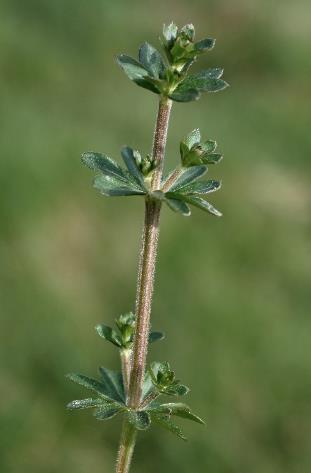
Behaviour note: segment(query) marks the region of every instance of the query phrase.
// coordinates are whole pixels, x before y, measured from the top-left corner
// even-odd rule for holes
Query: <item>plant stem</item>
[[[138,274],[135,311],[136,315],[136,326],[132,352],[132,364],[128,394],[128,405],[133,409],[138,409],[141,402],[142,387],[144,379],[150,327],[150,318],[154,281],[155,267],[157,251],[159,230],[159,222],[161,206],[160,202],[147,197],[145,204],[145,217],[142,238]],[[153,141],[152,157],[157,163],[153,176],[151,186],[151,191],[160,190],[163,171],[164,158],[168,127],[172,101],[166,97],[160,99]],[[121,438],[116,473],[128,473],[136,439],[136,430],[125,418]]]
[[[129,394],[129,405],[134,408],[138,408],[141,400],[142,387],[144,378],[150,326],[150,318],[154,281],[155,265],[157,252],[161,203],[147,198],[145,206],[145,219],[143,231],[138,276],[136,299],[136,326],[132,356],[132,367]],[[161,99],[159,105],[153,143],[153,150],[152,155],[157,164],[154,173],[151,186],[152,191],[160,189],[163,170],[164,158],[170,112],[172,103],[170,99]]]
[[[131,461],[135,445],[137,432],[134,426],[130,424],[125,416],[123,423],[121,438],[118,456],[116,469],[116,473],[128,473],[130,468]]]

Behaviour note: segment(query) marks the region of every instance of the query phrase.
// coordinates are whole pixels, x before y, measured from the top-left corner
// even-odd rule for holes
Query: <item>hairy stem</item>
[[[137,286],[136,303],[136,327],[133,347],[132,366],[129,394],[129,403],[131,407],[138,408],[140,404],[142,388],[144,378],[150,326],[150,318],[154,281],[155,267],[157,251],[159,230],[159,222],[161,206],[160,202],[147,198],[145,206],[145,219],[143,231]],[[168,127],[169,120],[172,102],[168,99],[162,99],[159,104],[153,144],[153,158],[157,164],[152,180],[151,189],[156,190],[160,189],[163,170],[164,158]]]
[[[118,456],[116,469],[116,473],[128,473],[129,471],[133,453],[135,445],[137,432],[135,428],[129,422],[125,416],[123,423],[121,438]]]
[[[145,205],[145,217],[142,237],[137,286],[135,311],[136,315],[136,325],[135,334],[132,352],[132,365],[129,383],[128,396],[128,405],[133,409],[138,409],[141,402],[142,388],[144,379],[150,327],[150,318],[154,281],[155,267],[157,251],[159,230],[159,223],[161,206],[160,202],[147,197]],[[152,155],[157,164],[152,178],[151,191],[160,190],[163,171],[164,158],[169,119],[172,103],[170,99],[166,98],[162,98],[159,103],[158,112],[154,135]],[[117,465],[116,473],[128,473],[136,439],[136,432],[134,427],[125,419],[124,421]]]

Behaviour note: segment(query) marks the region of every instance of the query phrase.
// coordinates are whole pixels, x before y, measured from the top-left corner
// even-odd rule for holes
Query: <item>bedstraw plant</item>
[[[196,42],[193,24],[188,24],[180,29],[173,23],[163,27],[163,35],[160,40],[164,55],[146,42],[139,49],[138,60],[123,54],[117,57],[117,61],[129,79],[141,87],[158,95],[159,103],[151,154],[145,156],[135,149],[124,147],[121,152],[125,167],[121,166],[104,154],[96,152],[84,152],[81,159],[85,165],[98,173],[94,179],[94,187],[105,196],[139,196],[144,200],[145,212],[137,284],[135,311],[117,317],[115,329],[101,323],[95,327],[98,335],[115,346],[120,352],[121,370],[117,372],[103,367],[99,368],[100,379],[95,379],[81,374],[69,373],[68,378],[95,393],[95,397],[71,401],[67,406],[70,410],[93,408],[94,417],[100,421],[110,419],[119,414],[123,415],[123,424],[116,468],[117,473],[128,473],[138,431],[149,429],[154,422],[185,440],[184,434],[174,420],[176,416],[204,424],[202,420],[183,402],[169,402],[170,398],[187,395],[189,389],[175,375],[168,362],[153,361],[147,368],[146,361],[149,344],[162,339],[164,333],[150,331],[150,320],[159,230],[160,213],[163,204],[173,211],[190,217],[191,205],[219,218],[222,214],[205,199],[206,195],[216,191],[222,186],[219,180],[203,179],[210,165],[218,164],[222,157],[214,140],[201,138],[200,130],[194,129],[180,143],[180,158],[178,166],[167,174],[163,173],[165,149],[172,102],[188,102],[198,100],[204,92],[217,92],[224,89],[229,85],[221,78],[224,71],[220,68],[209,68],[196,73],[189,73],[192,64],[215,46],[215,40],[209,37]],[[166,399],[161,401],[163,395]]]

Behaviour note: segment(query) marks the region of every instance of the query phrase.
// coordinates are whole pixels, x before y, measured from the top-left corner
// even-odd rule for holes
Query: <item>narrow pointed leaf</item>
[[[101,153],[95,152],[84,152],[81,158],[83,163],[88,167],[93,170],[102,172],[104,174],[112,177],[122,181],[126,183],[128,182],[128,178],[125,173],[119,165],[113,160],[109,157]]]
[[[205,153],[213,153],[215,150],[217,146],[217,142],[213,140],[208,140],[202,143],[201,142],[199,148]]]
[[[184,200],[188,203],[197,207],[215,216],[220,217],[222,216],[222,213],[215,208],[208,202],[201,198],[196,196],[185,196],[181,194],[182,201],[183,200]]]
[[[136,429],[141,430],[145,430],[149,428],[151,424],[151,419],[149,414],[145,411],[129,411],[128,413],[128,417],[129,421]]]
[[[186,441],[187,439],[179,427],[174,423],[167,417],[163,415],[154,414],[153,413],[151,417],[153,421],[154,421],[162,427],[169,431],[173,433],[183,440]]]
[[[162,412],[165,412],[165,408],[172,415],[188,419],[201,424],[205,424],[203,420],[191,412],[191,409],[186,404],[182,403],[164,403],[166,404],[161,404]]]
[[[180,213],[184,216],[189,216],[191,215],[191,211],[189,207],[186,203],[181,200],[170,198],[166,198],[165,201],[169,208],[175,212]]]
[[[97,407],[103,404],[103,399],[98,398],[98,399],[91,398],[88,398],[80,400],[75,400],[67,404],[67,409],[72,410],[79,409],[83,409]]]
[[[173,101],[182,102],[189,102],[197,100],[200,98],[200,93],[197,89],[193,88],[185,89],[180,89],[179,86],[178,86],[173,93],[172,92],[169,96]]]
[[[124,410],[124,408],[120,405],[116,403],[109,403],[111,404],[106,403],[108,404],[99,407],[95,410],[93,415],[95,416],[97,420],[106,420],[110,419],[116,415],[120,412]]]
[[[162,78],[165,71],[165,66],[161,55],[153,46],[146,42],[139,48],[139,60],[140,62],[150,74],[153,78]]]
[[[123,160],[127,167],[130,173],[141,188],[144,188],[144,177],[137,165],[135,158],[135,153],[133,149],[127,146],[122,148],[121,153]]]
[[[146,89],[154,93],[159,94],[161,93],[162,89],[160,81],[159,81],[148,76],[146,76],[134,80],[135,83],[141,87]]]
[[[187,135],[186,139],[184,141],[189,150],[195,145],[199,144],[201,140],[201,134],[199,128],[195,129]]]
[[[189,393],[190,389],[185,385],[179,383],[174,385],[169,386],[161,391],[162,392],[169,395],[178,396],[183,396]]]
[[[195,44],[195,49],[199,52],[203,52],[212,49],[215,45],[216,40],[212,38],[207,38],[200,41]]]
[[[174,93],[182,94],[194,89],[205,92],[216,92],[225,89],[229,84],[222,79],[218,79],[209,77],[201,73],[196,74],[192,74],[187,77],[179,84]]]
[[[131,181],[126,182],[120,181],[109,176],[105,175],[99,175],[94,178],[93,185],[96,189],[100,191],[100,193],[106,196],[123,196],[138,195],[142,195],[145,193],[144,190],[140,189],[130,182]]]
[[[205,165],[200,165],[198,166],[194,166],[187,168],[185,168],[178,178],[176,180],[170,189],[170,192],[166,195],[170,198],[175,198],[169,194],[174,191],[178,191],[178,190],[195,181],[204,175],[207,171],[207,166]]]
[[[109,396],[113,399],[119,402],[125,402],[124,388],[122,374],[119,372],[117,372],[100,366],[99,371],[101,375],[103,384],[104,384],[107,392],[109,392]]]
[[[220,162],[223,158],[223,157],[221,154],[217,153],[212,153],[208,155],[203,157],[202,160],[204,163],[205,164],[216,164]]]
[[[130,79],[134,81],[148,75],[148,71],[144,68],[144,66],[134,59],[129,56],[122,54],[117,57],[117,62],[121,67],[129,78]]]
[[[75,373],[70,373],[66,375],[70,380],[87,388],[96,392],[101,395],[106,399],[110,401],[114,400],[113,396],[111,396],[111,392],[107,388],[107,386],[103,383],[93,378],[91,378],[87,376]]]
[[[161,332],[154,331],[149,334],[149,343],[153,343],[157,341],[163,340],[165,338],[165,334],[162,332]]]
[[[216,180],[206,180],[208,181],[195,182],[187,186],[180,188],[178,192],[184,194],[184,195],[201,194],[207,194],[219,190],[221,186],[221,182]]]
[[[115,330],[110,327],[103,324],[98,324],[95,328],[100,337],[101,337],[112,343],[118,347],[122,347],[122,342],[121,338]]]
[[[144,399],[155,389],[149,371],[146,371],[143,384],[142,391],[142,399]]]

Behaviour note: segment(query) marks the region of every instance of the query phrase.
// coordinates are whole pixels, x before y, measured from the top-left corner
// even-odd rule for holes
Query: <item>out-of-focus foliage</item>
[[[309,87],[311,69],[310,38],[311,5],[308,0],[244,1],[143,2],[62,0],[2,0],[0,7],[0,87],[1,93],[0,160],[1,396],[0,470],[10,473],[112,472],[120,428],[119,418],[101,424],[82,411],[73,416],[64,407],[78,392],[62,375],[73,370],[90,373],[97,364],[117,368],[114,352],[89,329],[102,322],[111,325],[117,316],[133,307],[143,207],[143,199],[104,199],[89,187],[89,172],[79,164],[81,152],[92,148],[116,157],[124,144],[149,154],[158,97],[130,84],[112,59],[123,50],[134,56],[143,39],[156,46],[159,27],[173,19],[179,24],[194,22],[199,39],[207,33],[217,40],[217,47],[202,59],[206,68],[225,67],[225,76],[231,86],[225,93],[203,95],[199,103],[174,104],[168,147],[167,170],[178,164],[180,140],[194,127],[221,144],[221,151],[226,157],[221,166],[209,167],[210,178],[223,180],[222,192],[217,194],[217,205],[224,213],[223,219],[213,219],[194,209],[195,219],[182,219],[163,208],[159,258],[153,314],[154,328],[162,327],[170,341],[153,346],[154,359],[170,359],[179,376],[193,387],[188,403],[206,420],[206,427],[187,426],[188,445],[183,445],[159,427],[141,436],[134,459],[133,473],[208,471],[215,473],[306,473],[311,470],[310,447],[310,380],[310,189],[311,151]]]

